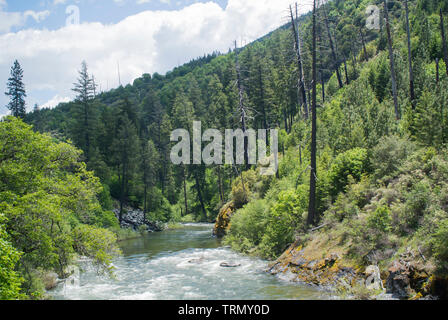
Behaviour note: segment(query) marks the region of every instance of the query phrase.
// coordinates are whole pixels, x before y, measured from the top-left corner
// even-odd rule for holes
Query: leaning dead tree
[[[302,57],[300,39],[298,19],[298,8],[296,2],[296,22],[294,19],[292,7],[290,5],[290,11],[291,23],[294,37],[294,41],[295,45],[294,46],[296,54],[298,71],[299,75],[298,85],[298,89],[302,98],[303,110],[305,119],[308,119],[309,115],[306,92],[305,87],[305,82]]]
[[[338,83],[340,88],[343,88],[343,84],[342,79],[339,68],[339,63],[336,50],[335,48],[335,44],[332,36],[329,24],[328,16],[326,11],[325,6],[322,6],[324,17],[325,27],[326,27],[329,40],[330,47],[333,60],[334,66],[336,72]]]
[[[312,118],[311,147],[311,157],[310,180],[309,207],[308,209],[307,226],[313,225],[315,221],[316,215],[316,187],[317,163],[316,159],[317,153],[317,116],[316,112],[317,96],[317,83],[316,85],[317,77],[317,57],[316,53],[317,49],[316,36],[317,36],[316,31],[316,0],[313,1],[312,24],[312,104],[311,108]]]
[[[400,118],[398,102],[397,91],[397,87],[395,71],[395,66],[393,50],[391,33],[389,17],[387,4],[387,0],[383,0],[384,6],[384,11],[386,23],[386,28],[388,43],[389,56],[390,64],[390,69],[392,86],[392,90],[395,110],[396,119],[399,120]]]

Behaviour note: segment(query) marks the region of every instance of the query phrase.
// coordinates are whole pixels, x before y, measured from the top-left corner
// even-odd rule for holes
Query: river
[[[220,241],[212,236],[212,224],[187,224],[177,229],[149,234],[141,238],[124,241],[120,243],[123,255],[114,261],[115,271],[115,279],[99,275],[94,268],[86,264],[78,277],[69,283],[60,284],[52,293],[54,299],[85,300],[234,300],[319,299],[323,299],[323,292],[306,286],[289,282],[264,272],[268,263],[262,260],[241,255],[227,248],[221,246]],[[225,268],[220,266],[222,262],[240,264],[241,266],[233,268]]]

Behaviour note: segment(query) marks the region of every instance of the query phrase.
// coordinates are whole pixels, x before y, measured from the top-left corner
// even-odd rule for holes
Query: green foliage
[[[394,177],[405,160],[415,151],[416,147],[411,141],[394,136],[387,136],[380,139],[378,145],[373,148],[370,162],[375,180],[386,180]]]
[[[266,218],[267,212],[267,204],[266,200],[255,200],[236,212],[232,218],[231,227],[229,234],[225,239],[225,243],[232,245],[233,248],[244,253],[252,253],[260,243],[266,230],[266,226],[267,222]]]
[[[368,172],[368,160],[367,149],[355,148],[339,155],[335,159],[331,167],[329,174],[329,180],[331,187],[331,195],[335,197],[338,193],[344,190],[348,183],[349,176],[350,176],[357,181],[361,180],[362,175]]]
[[[76,251],[83,256],[92,257],[97,264],[102,267],[102,269],[112,273],[113,268],[111,265],[112,260],[111,259],[114,255],[118,255],[121,251],[115,245],[117,238],[115,234],[110,231],[86,225],[79,225],[73,229],[73,245]]]
[[[2,221],[0,220],[0,300],[13,300],[18,299],[23,297],[20,293],[23,280],[20,276],[16,271],[16,265],[20,258],[20,254],[11,244],[5,231],[3,230]],[[0,219],[3,217],[0,214]]]
[[[19,270],[27,275],[37,268],[56,271],[63,277],[65,267],[73,262],[76,254],[84,254],[93,258],[104,267],[108,268],[109,262],[107,257],[112,248],[115,239],[111,239],[108,231],[96,227],[118,226],[112,212],[103,210],[98,200],[98,196],[102,189],[99,179],[93,176],[92,172],[87,171],[85,164],[79,161],[80,151],[68,144],[55,142],[51,137],[33,132],[31,127],[16,118],[10,117],[0,123],[0,196],[0,208],[6,218],[5,230],[9,235],[11,244],[19,251],[24,253],[20,256]],[[98,239],[109,238],[108,242],[97,243],[95,251],[103,250],[100,258],[94,250],[78,251],[80,246],[76,247],[73,230],[83,229],[85,225],[92,225],[89,229]],[[26,276],[24,288],[30,291],[33,287],[32,277]]]
[[[279,193],[277,201],[272,206],[268,219],[267,227],[260,246],[260,250],[263,256],[271,259],[276,257],[283,252],[290,243],[294,241],[295,232],[302,229],[305,219],[304,215],[307,211],[308,207],[308,188],[302,185],[297,191],[291,190]]]
[[[367,226],[372,229],[385,233],[391,230],[391,213],[390,209],[386,206],[381,206],[376,209],[373,213],[369,215],[367,222]]]
[[[438,262],[438,267],[439,271],[443,274],[448,274],[448,245],[447,247],[448,239],[448,220],[443,220],[445,221],[441,222],[433,236],[431,241],[433,253]]]

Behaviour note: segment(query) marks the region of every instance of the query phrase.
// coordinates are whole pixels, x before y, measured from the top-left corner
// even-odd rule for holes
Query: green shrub
[[[388,136],[380,139],[378,145],[373,148],[371,163],[374,179],[379,180],[379,179],[384,180],[395,177],[399,173],[399,169],[407,158],[415,151],[416,147],[411,141],[394,136]]]
[[[229,244],[236,250],[247,253],[258,246],[266,230],[267,218],[267,200],[254,200],[248,204],[243,208],[238,210],[233,216],[231,222],[231,226],[228,234],[225,239],[225,243]]]
[[[20,257],[20,253],[12,246],[8,239],[7,235],[0,224],[0,300],[14,300],[22,297],[20,293],[23,280],[20,276],[16,271],[16,265]]]
[[[367,225],[370,228],[380,232],[381,233],[386,233],[390,231],[391,229],[391,225],[392,221],[391,217],[391,213],[390,209],[386,206],[379,206],[374,212],[370,214],[368,218]]]
[[[355,148],[347,151],[337,156],[332,165],[329,174],[330,192],[333,197],[336,197],[339,192],[345,191],[345,187],[347,186],[349,180],[349,176],[353,177],[354,181],[359,181],[363,174],[367,173],[368,169],[368,158],[366,149],[359,148]]]
[[[441,222],[431,241],[433,253],[435,257],[438,262],[438,271],[446,275],[448,272],[448,220],[443,220],[445,221]]]
[[[304,221],[304,217],[307,211],[308,205],[308,187],[304,185],[300,185],[297,191],[291,190],[282,192],[278,195],[278,199],[272,206],[269,215],[266,231],[264,235],[259,249],[263,257],[273,259],[277,257],[294,241],[295,232],[303,228]]]

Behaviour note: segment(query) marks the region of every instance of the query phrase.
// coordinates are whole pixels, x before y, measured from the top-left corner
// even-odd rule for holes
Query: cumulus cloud
[[[82,60],[86,60],[91,71],[103,90],[118,86],[117,63],[119,61],[122,83],[129,83],[144,73],[164,73],[177,65],[216,50],[226,52],[235,39],[243,39],[248,43],[278,27],[285,22],[286,11],[292,0],[229,0],[227,7],[223,10],[216,2],[196,3],[176,11],[145,11],[127,18],[115,24],[88,23],[64,27],[55,31],[45,30],[25,30],[0,36],[0,78],[7,78],[11,64],[16,57],[22,64],[30,100],[34,92],[39,91],[51,92],[59,97],[73,97],[70,89],[77,78],[77,71]],[[309,11],[307,6],[303,11]]]
[[[50,11],[46,10],[37,12],[36,11],[28,10],[24,12],[7,12],[3,10],[7,5],[6,0],[0,0],[0,33],[9,32],[11,28],[24,25],[29,17],[33,18],[36,22],[40,22],[46,19],[50,15]]]
[[[59,104],[61,103],[70,102],[72,98],[68,97],[62,97],[58,95],[56,95],[46,103],[40,106],[40,108],[44,109],[45,108],[53,108]]]

